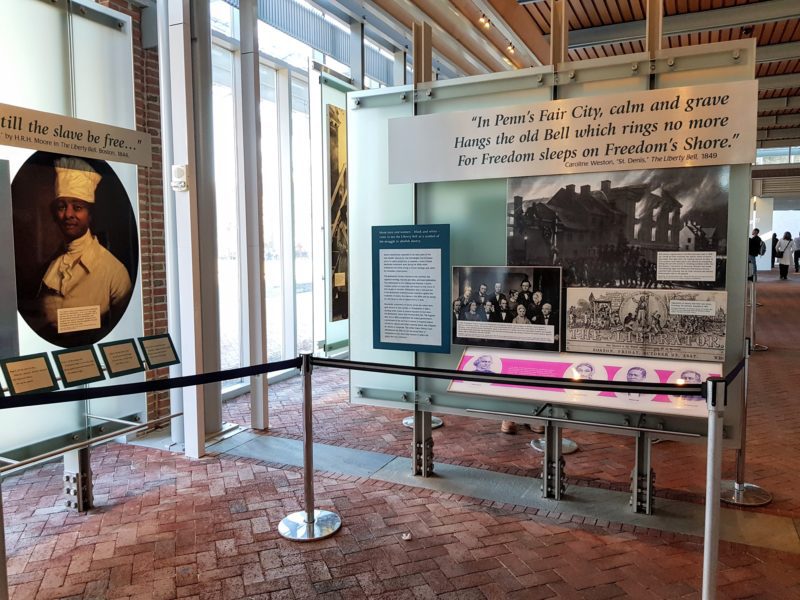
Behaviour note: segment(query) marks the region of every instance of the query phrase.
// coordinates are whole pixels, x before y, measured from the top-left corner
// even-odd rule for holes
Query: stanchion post
[[[8,600],[9,596],[7,572],[7,562],[5,542],[5,533],[3,509],[2,496],[2,479],[0,476],[0,600]]]
[[[722,379],[714,378],[706,381],[707,389],[708,424],[706,488],[705,509],[703,577],[702,584],[702,600],[714,600],[716,596],[719,544],[720,512],[720,485],[723,438],[723,421],[726,393],[726,382]]]
[[[303,379],[303,430],[304,464],[304,502],[305,510],[293,513],[282,519],[278,526],[278,533],[285,538],[295,541],[313,541],[329,537],[341,528],[341,520],[338,514],[325,510],[314,510],[314,487],[312,400],[312,353],[302,353],[301,371]]]

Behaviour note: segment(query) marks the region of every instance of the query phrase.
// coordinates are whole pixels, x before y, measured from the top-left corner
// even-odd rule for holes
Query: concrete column
[[[195,166],[198,240],[197,250],[200,267],[198,274],[200,293],[201,342],[200,367],[206,372],[220,370],[220,350],[218,296],[216,206],[214,171],[214,158],[210,10],[208,2],[191,2],[191,62],[192,88]],[[222,429],[221,383],[204,385],[205,432],[210,435]]]
[[[260,146],[261,137],[259,59],[257,27],[257,4],[255,0],[239,0],[241,49],[240,61],[241,104],[239,108],[240,120],[239,142],[240,146],[239,179],[244,205],[245,216],[242,228],[246,240],[247,306],[246,316],[249,339],[249,364],[261,364],[267,361],[265,279],[261,165],[262,160]],[[266,429],[268,425],[268,400],[267,375],[251,377],[251,424],[254,429]]]

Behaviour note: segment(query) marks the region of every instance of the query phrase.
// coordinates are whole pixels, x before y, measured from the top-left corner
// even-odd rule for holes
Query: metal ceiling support
[[[551,11],[551,41],[550,64],[555,66],[568,60],[568,28],[569,28],[567,15],[568,7],[566,0],[552,0]]]
[[[494,68],[489,66],[476,56],[452,34],[446,30],[427,14],[409,0],[391,0],[391,4],[407,14],[413,21],[426,22],[431,25],[432,32],[436,34],[437,44],[439,48],[448,50],[453,56],[457,56],[464,61],[474,70],[474,74],[485,74],[494,72]],[[364,6],[371,8],[373,1]],[[505,63],[501,63],[506,67]]]
[[[650,55],[653,60],[662,47],[663,23],[663,0],[647,0],[646,27],[646,50]]]
[[[775,44],[757,47],[756,63],[764,63],[788,60],[800,59],[800,42],[787,42],[789,43]]]
[[[800,114],[793,114],[791,115],[771,116],[759,117],[757,120],[757,127],[760,128],[779,127],[800,126]]]
[[[775,129],[757,130],[757,141],[776,140],[785,140],[800,137],[800,127],[793,128]]]
[[[762,91],[780,89],[800,87],[800,73],[791,73],[793,74],[778,75],[762,77],[758,78],[758,90]]]
[[[759,100],[758,105],[758,109],[759,113],[768,111],[781,110],[800,109],[800,97],[794,96],[796,97],[786,97],[766,99]]]
[[[359,90],[364,89],[365,63],[364,26],[362,22],[354,20],[350,22],[350,30],[349,43],[350,49],[349,56],[350,58],[349,65],[351,69],[351,79],[355,88]]]
[[[395,52],[399,50],[409,50],[411,45],[412,37],[410,30],[383,10],[373,4],[366,4],[361,0],[308,0],[320,10],[348,23],[352,18],[363,22],[365,27],[365,37],[377,44]],[[434,65],[438,73],[449,79],[463,76],[465,73],[434,50],[433,55]]]
[[[406,67],[407,57],[407,52],[404,50],[399,50],[394,52],[393,75],[392,86],[399,86],[407,84],[407,71]]]
[[[670,16],[663,18],[663,33],[665,37],[711,30],[726,29],[733,29],[744,26],[794,19],[798,16],[797,0],[767,0],[757,3]],[[641,20],[617,24],[586,28],[573,31],[570,37],[570,48],[577,48],[640,40],[646,38],[646,22]]]
[[[793,138],[778,140],[760,140],[756,142],[757,148],[778,148],[794,146],[800,146],[800,137]]]
[[[541,66],[542,62],[538,58],[530,49],[527,43],[521,39],[501,15],[487,0],[472,0],[473,4],[484,14],[489,18],[492,24],[513,46],[515,50],[515,54],[521,62],[528,66]]]

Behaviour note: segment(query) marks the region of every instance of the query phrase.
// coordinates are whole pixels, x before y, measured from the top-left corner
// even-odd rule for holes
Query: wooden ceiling
[[[516,0],[325,0],[317,4],[335,4],[356,17],[363,15],[366,29],[381,20],[384,26],[407,29],[401,34],[407,39],[413,21],[426,21],[432,25],[434,54],[456,74],[471,75],[528,67],[549,62],[551,0],[527,2]],[[663,47],[672,48],[745,38],[756,38],[758,48],[757,77],[763,80],[761,100],[773,100],[759,105],[759,129],[771,130],[764,145],[800,145],[800,0],[663,0]],[[643,52],[647,0],[567,0],[569,27],[569,60],[573,61]],[[487,28],[480,22],[482,15],[489,19],[491,26]]]

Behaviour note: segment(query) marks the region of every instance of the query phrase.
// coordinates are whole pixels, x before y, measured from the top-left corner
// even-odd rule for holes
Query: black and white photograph
[[[541,264],[562,266],[565,286],[641,288],[645,289],[664,288],[725,289],[729,184],[729,166],[713,166],[515,178],[509,179],[507,191],[507,256],[509,265]],[[714,252],[716,260],[715,272],[699,281],[659,279],[657,269],[659,253]]]
[[[453,343],[481,346],[518,348],[559,351],[560,346],[561,306],[561,269],[556,267],[507,267],[459,266],[453,268],[451,314]]]
[[[328,126],[329,180],[330,199],[329,200],[331,243],[331,321],[347,320],[349,312],[349,285],[348,262],[349,245],[348,216],[347,142],[346,123],[346,110],[333,105],[327,105]]]
[[[106,161],[42,152],[30,155],[12,181],[12,206],[18,310],[25,321],[44,340],[61,347],[70,348],[92,344],[107,336],[122,317],[129,303],[138,271],[139,249],[137,225],[131,202],[119,178]]]
[[[600,288],[567,288],[565,351],[704,361],[723,361],[725,354],[727,293],[717,291],[616,289]]]

